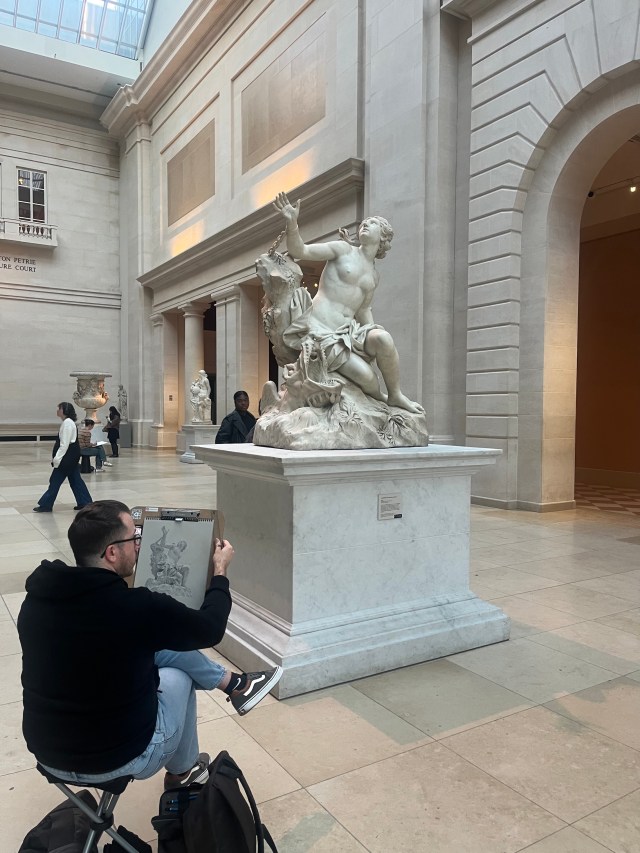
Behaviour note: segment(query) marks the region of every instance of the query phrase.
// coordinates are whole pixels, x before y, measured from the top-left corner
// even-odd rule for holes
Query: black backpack
[[[82,853],[90,828],[89,819],[78,807],[68,800],[59,805],[45,816],[36,827],[29,831],[17,853]],[[82,790],[77,794],[92,809],[97,809],[97,803],[90,791]],[[98,853],[97,846],[93,849]]]
[[[226,751],[221,751],[209,767],[209,779],[205,785],[193,785],[187,788],[165,791],[160,800],[159,815],[151,820],[158,834],[158,853],[257,853],[265,853],[265,841],[274,853],[278,851],[269,832],[261,821],[255,800],[241,770]]]

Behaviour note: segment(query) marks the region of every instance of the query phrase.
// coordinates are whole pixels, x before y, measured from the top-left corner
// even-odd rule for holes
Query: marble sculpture
[[[286,221],[286,227],[268,252],[256,260],[256,269],[265,291],[262,306],[263,325],[284,378],[280,393],[272,381],[264,385],[261,416],[254,431],[254,444],[296,450],[383,448],[405,446],[427,446],[429,437],[423,408],[404,394],[400,387],[399,356],[391,334],[373,320],[371,302],[380,278],[374,260],[383,258],[390,248],[394,230],[384,218],[371,215],[360,224],[357,242],[341,228],[339,241],[306,245],[300,236],[297,223],[301,203],[291,204],[284,193],[280,193],[273,204]],[[293,259],[326,262],[314,298],[302,285],[302,271]],[[277,252],[278,245],[286,235],[287,254]]]
[[[194,413],[191,423],[211,422],[211,402],[210,398],[211,388],[206,371],[200,370],[196,379],[191,383],[190,390],[190,403]]]
[[[127,392],[123,385],[119,383],[117,396],[118,398],[118,407],[122,421],[128,421],[128,397]]]

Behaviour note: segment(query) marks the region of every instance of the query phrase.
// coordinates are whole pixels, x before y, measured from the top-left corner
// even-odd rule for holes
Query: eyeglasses
[[[106,550],[113,545],[123,544],[129,542],[134,542],[134,546],[139,546],[142,538],[141,534],[136,534],[129,538],[121,540],[117,540],[113,542],[108,544],[100,556],[100,560],[104,558],[106,554]]]

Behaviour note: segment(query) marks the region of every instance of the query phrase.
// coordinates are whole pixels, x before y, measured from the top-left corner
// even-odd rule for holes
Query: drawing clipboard
[[[132,585],[167,594],[190,607],[199,610],[209,584],[212,572],[212,556],[215,539],[222,539],[224,534],[224,518],[221,512],[208,509],[199,509],[149,506],[139,507],[132,508],[132,515],[137,531],[142,534],[136,570]]]

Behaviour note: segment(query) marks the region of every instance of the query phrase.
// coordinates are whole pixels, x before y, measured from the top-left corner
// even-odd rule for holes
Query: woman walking
[[[107,424],[103,428],[103,432],[107,432],[108,439],[111,445],[112,453],[112,457],[118,457],[119,455],[118,443],[119,435],[119,429],[121,417],[119,412],[114,406],[110,406]]]
[[[33,508],[33,512],[52,512],[53,506],[62,483],[67,479],[72,490],[77,504],[73,509],[77,510],[92,502],[91,496],[80,474],[79,468],[80,452],[76,422],[77,418],[74,406],[67,402],[60,402],[56,414],[62,421],[52,454],[52,463],[53,470],[51,474],[48,488],[39,500],[37,506]]]

